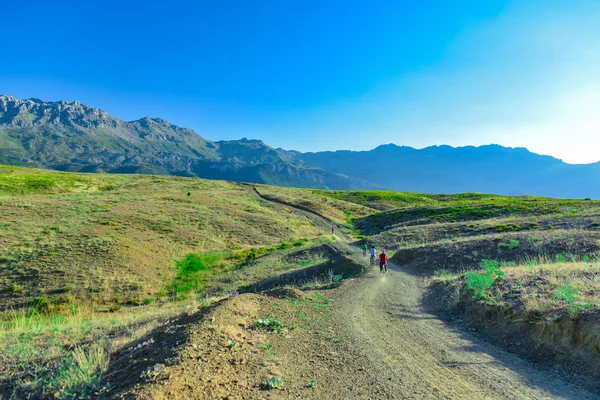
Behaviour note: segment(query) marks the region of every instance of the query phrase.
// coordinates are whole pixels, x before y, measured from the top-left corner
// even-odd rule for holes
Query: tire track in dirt
[[[461,331],[450,327],[434,316],[425,312],[420,304],[424,293],[420,279],[391,264],[387,274],[382,275],[373,269],[362,279],[349,283],[336,302],[339,306],[335,318],[349,340],[354,342],[364,350],[364,355],[372,366],[372,372],[378,376],[389,398],[434,399],[545,399],[561,398],[576,399],[598,399],[598,396],[537,368],[527,361]]]

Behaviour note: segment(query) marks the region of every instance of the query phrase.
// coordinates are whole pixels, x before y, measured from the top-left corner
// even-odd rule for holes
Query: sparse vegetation
[[[284,382],[281,378],[276,376],[273,376],[269,378],[264,382],[264,386],[266,390],[280,389],[284,386]]]
[[[509,304],[518,300],[523,301],[527,310],[538,312],[551,312],[555,314],[562,310],[572,314],[591,311],[600,307],[600,297],[597,293],[597,283],[600,278],[600,264],[594,256],[592,266],[589,262],[573,261],[566,262],[560,257],[555,261],[545,258],[538,260],[528,260],[521,263],[507,263],[494,260],[484,260],[481,265],[484,271],[468,271],[463,274],[453,274],[447,271],[437,274],[433,279],[455,285],[460,284],[461,276],[465,276],[465,287],[470,290],[476,300],[487,302]]]
[[[276,319],[264,318],[266,319],[258,319],[255,325],[258,329],[259,328],[266,330],[270,332],[278,333],[284,331],[286,327],[285,323]]]

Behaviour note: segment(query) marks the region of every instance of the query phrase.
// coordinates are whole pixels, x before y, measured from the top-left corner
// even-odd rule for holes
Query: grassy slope
[[[251,186],[221,181],[136,175],[69,174],[0,165],[0,307],[33,305],[37,311],[55,311],[49,315],[16,310],[0,320],[1,351],[9,362],[0,367],[0,390],[6,382],[14,382],[22,393],[98,389],[104,359],[117,347],[130,341],[204,299],[207,293],[217,295],[267,279],[274,275],[327,261],[327,256],[318,252],[297,257],[295,249],[329,241],[330,237],[307,216],[258,197]],[[557,243],[569,243],[560,238],[593,237],[600,225],[598,202],[536,198],[520,198],[472,194],[443,196],[387,192],[335,191],[283,188],[255,185],[259,195],[315,212],[380,246],[427,256],[431,249],[449,259],[447,253],[460,254],[464,249],[487,241],[489,250],[502,247],[501,255],[518,247],[526,259],[531,259],[529,252],[550,236]],[[568,268],[540,260],[532,270],[530,263],[519,268],[509,264],[497,265],[509,282],[526,280],[517,274],[550,271],[552,279],[544,290],[541,285],[530,285],[532,291],[543,290],[552,306],[584,313],[597,307],[597,282],[595,273],[580,263]],[[177,299],[192,296],[185,302],[174,303],[162,301],[149,307],[123,309],[117,313],[96,314],[97,305],[117,311],[118,305],[143,303],[174,293]],[[492,286],[485,288],[483,298],[470,288],[468,292],[475,300],[488,302],[501,283],[492,279]],[[474,268],[490,255],[470,250],[469,261]],[[464,282],[471,278],[438,271],[438,275],[448,282]],[[581,254],[562,254],[567,260],[596,261]],[[48,343],[53,343],[48,353],[39,351]],[[551,293],[563,290],[563,301]],[[87,301],[96,307],[83,307]],[[53,309],[43,302],[58,306]]]
[[[154,296],[177,274],[173,264],[189,253],[227,252],[230,259],[218,264],[219,269],[240,261],[253,249],[260,252],[266,247],[279,247],[284,242],[292,243],[302,238],[316,239],[322,234],[306,216],[255,198],[245,186],[227,182],[137,175],[100,175],[68,174],[12,167],[0,167],[0,207],[2,214],[0,225],[0,305],[20,304],[38,296],[73,296],[81,299],[90,297],[95,303],[123,302],[124,298]]]
[[[137,175],[72,174],[0,165],[0,308],[9,310],[0,315],[0,397],[54,394],[67,399],[72,391],[86,395],[101,388],[103,374],[111,354],[188,309],[195,308],[241,287],[247,287],[278,274],[327,262],[329,255],[308,247],[331,241],[331,237],[304,214],[262,199],[247,185],[218,181]],[[330,206],[323,211],[329,219],[345,219],[345,213]],[[169,302],[170,294],[185,301]],[[364,209],[348,202],[347,207],[360,209]],[[146,307],[120,307],[141,304]],[[311,198],[318,203],[318,195]]]

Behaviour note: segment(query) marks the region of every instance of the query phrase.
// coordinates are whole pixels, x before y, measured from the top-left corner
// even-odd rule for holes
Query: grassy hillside
[[[176,263],[192,253],[198,254],[200,262],[206,262],[209,269],[225,270],[248,259],[275,249],[318,239],[323,234],[310,218],[258,198],[247,186],[225,182],[137,175],[97,175],[71,174],[12,167],[0,167],[0,207],[2,211],[0,226],[0,306],[23,306],[34,298],[44,297],[88,299],[95,304],[118,304],[156,296],[161,290],[173,288],[173,280],[183,267]]]
[[[328,223],[319,222],[312,214],[261,198],[252,185],[198,179],[137,175],[73,174],[0,165],[0,351],[3,361],[0,366],[0,397],[54,395],[66,399],[74,392],[88,394],[101,389],[102,374],[112,353],[182,313],[282,274],[328,262],[333,254],[322,244],[334,241],[328,230]],[[329,206],[323,218],[344,219],[345,213]],[[260,189],[274,193],[276,189],[264,186]],[[349,202],[347,208],[361,208]],[[291,191],[301,197],[303,191]]]
[[[0,165],[0,356],[0,397],[53,395],[67,399],[74,392],[86,395],[103,389],[103,375],[111,355],[159,326],[168,326],[180,315],[241,291],[275,286],[289,281],[302,281],[331,268],[330,283],[344,277],[347,271],[331,267],[340,250],[331,244],[341,237],[357,238],[392,251],[394,261],[445,286],[445,293],[458,293],[461,300],[493,307],[519,306],[519,310],[565,316],[594,315],[599,306],[600,202],[526,197],[508,197],[477,194],[433,195],[379,191],[325,191],[162,176],[65,173]],[[352,275],[363,268],[358,264],[352,266]],[[328,230],[335,224],[337,239]]]

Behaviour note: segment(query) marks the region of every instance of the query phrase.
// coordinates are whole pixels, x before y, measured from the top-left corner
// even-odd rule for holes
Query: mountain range
[[[509,148],[496,145],[473,147],[434,146],[422,149],[386,144],[369,151],[343,151],[306,153],[273,148],[258,140],[209,141],[190,129],[179,127],[163,119],[146,117],[132,122],[122,121],[99,109],[76,102],[49,102],[37,99],[23,100],[0,94],[0,164],[40,167],[66,171],[92,172],[165,174],[270,184],[274,185],[331,189],[381,189],[433,193],[481,192],[514,195],[534,195],[569,198],[600,198],[600,164],[571,165],[549,156],[542,156],[521,148]]]

